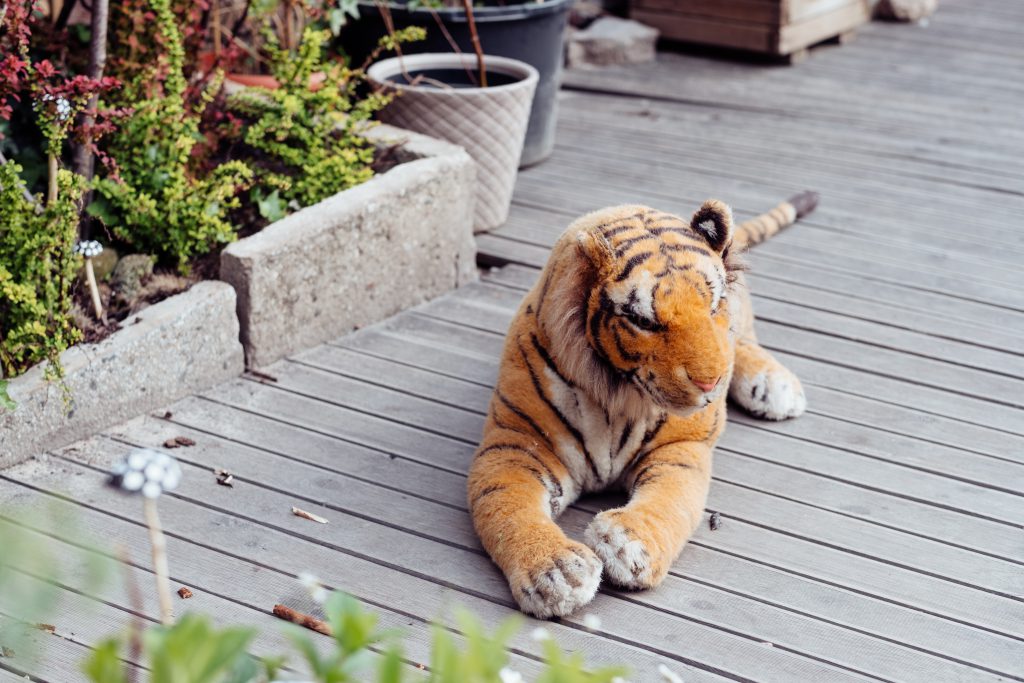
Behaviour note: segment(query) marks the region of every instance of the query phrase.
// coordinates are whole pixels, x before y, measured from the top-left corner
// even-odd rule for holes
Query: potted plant
[[[549,157],[554,147],[557,97],[562,72],[565,32],[572,0],[484,0],[473,5],[474,27],[488,54],[527,62],[537,70],[539,77],[520,163],[523,168],[538,163]],[[397,31],[409,26],[421,26],[427,29],[427,39],[402,49],[406,53],[473,52],[469,17],[461,0],[391,0],[385,4],[380,0],[359,0],[359,19],[351,19],[341,28],[340,39],[345,50],[357,64],[373,49],[372,37],[382,35],[390,22]]]
[[[464,0],[464,9],[475,54],[472,58],[464,53],[427,53],[393,57],[373,64],[367,72],[369,80],[384,92],[397,95],[378,115],[382,120],[397,126],[447,140],[464,147],[477,164],[477,183],[474,231],[479,232],[499,226],[507,219],[513,189],[539,75],[535,68],[519,60],[484,54],[474,20],[474,11],[469,0]]]

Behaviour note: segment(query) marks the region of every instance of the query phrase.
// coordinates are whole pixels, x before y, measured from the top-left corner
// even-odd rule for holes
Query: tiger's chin
[[[641,391],[644,397],[659,408],[677,417],[686,418],[698,413],[706,408],[717,399],[722,392],[718,390],[710,394],[686,394],[682,396],[668,396],[663,392],[652,387],[642,386]]]

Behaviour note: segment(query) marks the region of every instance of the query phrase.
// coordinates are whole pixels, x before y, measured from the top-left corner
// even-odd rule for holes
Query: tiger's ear
[[[709,246],[717,252],[721,252],[729,243],[731,239],[733,228],[732,212],[729,206],[719,200],[711,199],[705,202],[694,214],[691,220],[691,229],[706,240]]]
[[[606,238],[598,232],[586,228],[577,232],[576,239],[578,251],[598,273],[603,274],[610,269],[614,261],[614,251]]]

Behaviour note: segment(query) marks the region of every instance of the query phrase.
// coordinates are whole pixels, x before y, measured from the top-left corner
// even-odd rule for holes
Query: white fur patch
[[[759,373],[751,377],[741,377],[735,374],[730,387],[730,395],[734,401],[756,417],[771,420],[781,420],[798,417],[806,410],[806,400],[802,386],[796,376],[786,369],[781,367],[771,373]]]
[[[586,548],[578,553],[566,547],[532,573],[516,572],[509,576],[509,583],[515,598],[523,611],[541,618],[568,615],[590,602],[595,595],[601,579],[602,565],[598,558]]]
[[[630,278],[619,286],[609,288],[609,298],[621,308],[629,302],[630,294],[635,291],[636,295],[636,301],[634,305],[634,311],[640,316],[647,319],[655,320],[653,291],[656,281],[653,274],[647,270],[638,270],[636,275]]]
[[[605,513],[599,513],[592,521],[585,531],[585,541],[603,562],[606,574],[618,585],[629,588],[648,588],[652,582],[652,572],[649,554],[643,544],[626,531],[623,526]]]

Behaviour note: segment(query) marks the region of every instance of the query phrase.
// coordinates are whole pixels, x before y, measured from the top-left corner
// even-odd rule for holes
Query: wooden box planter
[[[804,57],[809,46],[831,39],[844,40],[852,36],[852,32],[870,18],[870,0],[631,0],[631,17],[658,29],[663,37],[681,41],[749,51],[788,58],[792,63]]]

